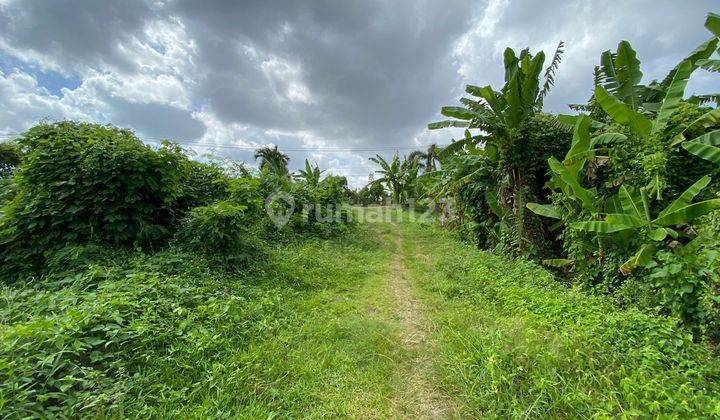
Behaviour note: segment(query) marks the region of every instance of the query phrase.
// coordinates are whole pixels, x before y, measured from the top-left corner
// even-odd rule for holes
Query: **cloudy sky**
[[[710,36],[702,26],[707,11],[720,11],[717,0],[630,0],[610,8],[605,1],[565,0],[320,1],[190,1],[0,0],[0,140],[44,120],[72,119],[108,123],[131,128],[148,143],[169,137],[200,152],[252,161],[252,148],[272,143],[289,152],[292,168],[298,168],[307,158],[336,173],[348,176],[354,186],[363,185],[373,168],[366,158],[374,154],[406,153],[434,142],[447,143],[456,132],[425,130],[426,123],[440,119],[439,107],[456,103],[466,83],[500,85],[502,78],[502,52],[506,46],[543,50],[550,56],[561,39],[567,49],[546,109],[567,113],[567,103],[583,102],[590,96],[593,68],[603,50],[614,48],[621,39],[629,39],[639,54],[646,80],[660,78],[692,49]],[[719,82],[698,70],[691,81],[687,93],[720,92]]]

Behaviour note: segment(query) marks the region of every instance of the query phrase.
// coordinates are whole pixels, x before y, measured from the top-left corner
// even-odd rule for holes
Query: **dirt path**
[[[390,264],[390,271],[387,280],[387,291],[395,298],[395,311],[401,327],[401,342],[411,356],[407,362],[400,367],[397,379],[397,393],[393,401],[393,409],[398,416],[404,418],[422,418],[433,419],[453,417],[453,410],[446,396],[440,393],[435,386],[432,369],[432,356],[435,350],[435,345],[429,335],[427,321],[424,316],[422,305],[415,295],[415,291],[406,264],[406,251],[403,246],[403,238],[400,229],[395,229],[394,238],[397,252]]]

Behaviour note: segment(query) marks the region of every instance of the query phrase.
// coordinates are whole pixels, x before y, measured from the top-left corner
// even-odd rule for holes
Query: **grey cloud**
[[[502,80],[502,49],[507,45],[518,48],[544,49],[549,56],[558,40],[566,40],[566,53],[546,105],[549,110],[567,112],[566,103],[583,102],[590,96],[593,69],[602,50],[614,48],[621,39],[629,39],[639,53],[647,79],[659,78],[709,35],[702,27],[705,14],[717,4],[710,0],[687,2],[638,0],[611,7],[601,1],[573,1],[487,0],[480,2],[449,0],[441,2],[393,1],[193,1],[187,0],[120,3],[73,0],[4,3],[0,8],[0,39],[21,59],[36,59],[82,77],[95,72],[119,72],[127,79],[139,74],[149,79],[173,71],[190,103],[187,110],[147,100],[120,99],[99,89],[95,94],[102,103],[103,117],[153,137],[200,138],[219,143],[241,140],[259,143],[276,143],[285,148],[308,147],[306,135],[328,147],[385,147],[444,142],[459,135],[457,131],[426,132],[424,126],[439,117],[440,106],[456,103],[466,83],[498,85]],[[168,28],[183,28],[182,44],[189,47],[170,61],[174,64],[154,67],[155,58],[141,57],[130,46],[155,49],[161,56],[167,46],[154,44],[147,32],[163,22],[173,22]],[[8,127],[16,114],[19,122],[43,112],[43,104],[54,106],[48,114],[55,115],[65,109],[35,91],[32,110],[13,109],[5,113]],[[320,158],[325,163],[336,157],[351,173],[368,169],[362,162],[372,152],[351,154],[331,153]],[[689,92],[706,92],[720,90],[716,79],[699,74],[690,82]],[[252,160],[250,151],[217,148],[221,153]],[[292,151],[292,167],[299,167],[309,153]],[[76,104],[76,114],[96,115]],[[457,54],[455,48],[462,39],[466,47]],[[197,111],[211,115],[210,119],[197,118]],[[274,129],[283,135],[267,134]]]
[[[120,47],[120,43],[129,41],[142,30],[145,24],[151,17],[150,7],[142,0],[132,0],[120,2],[111,2],[72,0],[63,1],[46,1],[10,2],[0,7],[0,37],[12,47],[21,51],[29,51],[42,55],[51,60],[65,73],[81,72],[89,66],[112,66],[127,71],[131,71],[136,67],[132,57],[124,54]]]

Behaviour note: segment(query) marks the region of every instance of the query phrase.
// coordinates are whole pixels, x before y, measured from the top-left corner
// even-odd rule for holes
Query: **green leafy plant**
[[[588,221],[575,223],[573,227],[580,230],[605,234],[614,234],[629,231],[638,231],[647,239],[652,241],[642,245],[635,255],[623,264],[620,269],[625,274],[648,262],[657,248],[657,243],[664,241],[667,237],[678,238],[680,234],[676,226],[687,224],[697,218],[712,212],[720,208],[720,199],[712,199],[692,204],[692,200],[710,183],[710,177],[706,176],[699,180],[656,216],[651,216],[649,199],[645,191],[641,190],[639,197],[632,194],[623,185],[620,189],[617,198],[614,202],[616,212],[605,215],[603,221]]]
[[[177,218],[176,200],[182,195],[183,164],[188,159],[171,148],[162,148],[156,152],[136,138],[131,131],[108,126],[68,122],[41,124],[29,130],[19,141],[27,153],[14,180],[16,195],[6,207],[6,212],[0,223],[0,276],[14,277],[24,272],[41,269],[46,253],[73,244],[96,243],[118,246],[137,246],[163,241]]]
[[[229,267],[237,267],[247,263],[259,250],[259,240],[252,234],[244,213],[247,207],[243,205],[223,201],[209,206],[197,207],[190,212],[177,234],[175,243],[182,248],[198,253],[209,259],[217,261]]]

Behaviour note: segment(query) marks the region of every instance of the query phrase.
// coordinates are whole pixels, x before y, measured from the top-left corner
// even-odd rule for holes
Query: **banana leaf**
[[[603,145],[622,142],[628,138],[624,135],[619,133],[604,133],[593,138],[591,142],[591,146],[594,147],[599,145]]]
[[[713,199],[691,204],[665,214],[652,221],[653,224],[661,226],[668,226],[686,223],[694,219],[712,212],[720,208],[720,199]]]
[[[706,175],[697,181],[685,191],[674,201],[659,213],[659,217],[691,204],[693,199],[711,182],[711,177]]]
[[[690,61],[685,60],[678,66],[673,78],[667,90],[661,106],[656,118],[653,122],[651,133],[654,134],[664,129],[669,119],[675,112],[678,108],[683,97],[688,80],[694,69]]]
[[[441,114],[447,117],[456,118],[462,120],[471,120],[476,116],[475,112],[463,107],[451,106],[446,106],[441,108]]]
[[[448,127],[452,127],[465,128],[469,127],[470,123],[466,121],[448,120],[430,123],[426,126],[431,130],[444,128]]]
[[[682,147],[692,154],[714,163],[720,164],[720,147],[716,147],[720,145],[720,130],[716,130],[702,135],[694,139],[682,144]]]
[[[616,224],[604,221],[586,221],[584,222],[578,222],[571,225],[573,228],[589,232],[594,232],[606,234],[619,232],[628,230],[637,228],[636,227]]]
[[[562,217],[560,210],[556,207],[552,205],[533,203],[527,203],[526,207],[534,213],[546,217],[556,219],[561,219]]]
[[[635,254],[620,267],[620,271],[625,275],[630,274],[635,268],[646,265],[651,259],[657,247],[653,244],[646,244],[641,247]]]
[[[647,137],[652,129],[652,122],[641,114],[629,107],[606,91],[602,86],[597,86],[595,90],[595,97],[599,105],[617,122],[627,126],[637,134],[642,137]]]

